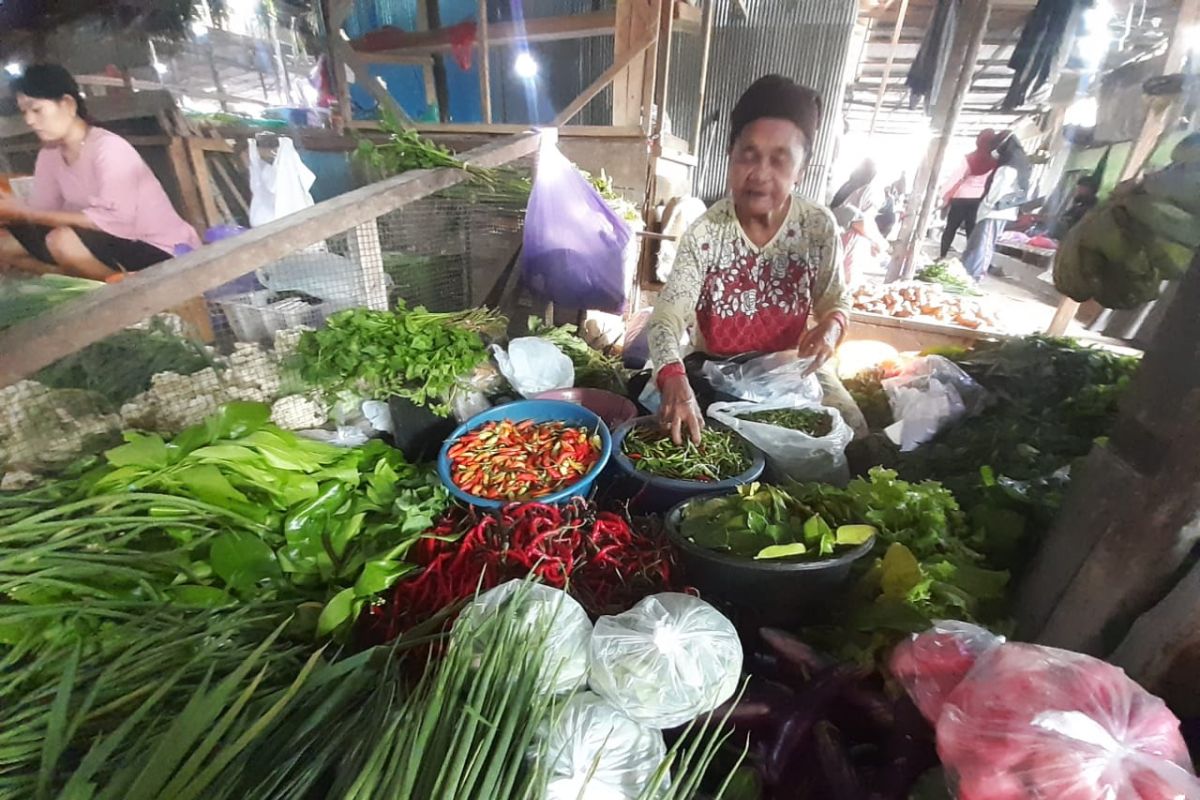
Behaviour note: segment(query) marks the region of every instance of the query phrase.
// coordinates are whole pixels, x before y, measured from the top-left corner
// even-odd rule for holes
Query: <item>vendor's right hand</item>
[[[692,442],[698,445],[704,425],[703,415],[685,375],[675,375],[666,379],[661,389],[662,402],[659,411],[660,422],[669,433],[675,444],[679,445],[683,444],[683,437],[685,433]]]

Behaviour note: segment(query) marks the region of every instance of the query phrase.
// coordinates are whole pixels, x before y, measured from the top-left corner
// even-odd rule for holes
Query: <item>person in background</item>
[[[842,239],[844,254],[844,272],[847,285],[856,285],[865,274],[880,266],[881,256],[887,253],[889,248],[888,242],[877,226],[876,218],[888,202],[886,187],[881,185],[874,162],[868,158],[856,172],[858,176],[857,186],[841,199],[835,195],[833,207],[835,216],[841,223],[844,219]]]
[[[77,83],[63,66],[31,65],[11,85],[23,118],[41,142],[34,172],[32,195],[28,204],[0,197],[0,223],[12,236],[0,238],[0,265],[36,273],[57,272],[97,280],[106,280],[127,271],[137,271],[171,258],[179,244],[195,248],[201,244],[195,230],[178,215],[158,180],[134,148],[119,136],[92,124]]]
[[[844,285],[838,227],[828,209],[793,193],[811,154],[822,112],[820,95],[780,75],[768,75],[754,82],[739,99],[732,113],[728,158],[728,197],[719,201],[681,237],[674,268],[654,308],[648,327],[648,343],[661,396],[659,418],[677,444],[686,436],[698,442],[705,421],[699,404],[684,359],[684,338],[691,331],[691,344],[699,351],[718,358],[791,350],[811,360],[814,371],[830,358],[846,333],[850,305]]]
[[[1098,204],[1099,181],[1091,175],[1081,177],[1077,182],[1074,195],[1069,206],[1059,217],[1052,227],[1052,239],[1061,240],[1072,227],[1079,222],[1086,213]]]
[[[967,154],[960,166],[950,177],[946,190],[943,194],[943,206],[946,216],[946,224],[942,234],[939,259],[944,260],[950,251],[958,231],[962,227],[966,236],[970,236],[976,224],[978,207],[985,191],[986,182],[997,165],[993,152],[997,142],[997,135],[993,129],[985,129],[976,136],[976,148]]]
[[[1025,202],[1028,190],[1031,170],[1028,158],[1016,137],[1010,133],[1003,136],[997,147],[997,167],[988,180],[985,193],[980,202],[975,228],[969,237],[963,257],[963,266],[976,282],[980,281],[991,265],[997,238],[1007,225],[1017,219],[1020,205]]]

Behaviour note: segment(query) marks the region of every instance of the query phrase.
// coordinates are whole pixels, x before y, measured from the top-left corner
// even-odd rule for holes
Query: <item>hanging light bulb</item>
[[[513,69],[516,76],[524,80],[530,80],[536,77],[539,71],[539,66],[536,60],[525,50],[519,53],[514,61]]]

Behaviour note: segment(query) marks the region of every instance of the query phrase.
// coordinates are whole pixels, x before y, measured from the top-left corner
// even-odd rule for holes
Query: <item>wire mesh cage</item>
[[[294,355],[303,335],[339,312],[359,308],[386,310],[424,306],[431,311],[460,311],[479,304],[519,250],[525,198],[443,178],[446,187],[411,198],[401,190],[389,201],[372,200],[379,212],[361,222],[362,210],[347,195],[221,243],[227,258],[214,251],[208,258],[230,278],[200,293],[173,292],[177,300],[97,340],[83,334],[90,312],[68,313],[82,302],[104,319],[132,294],[144,295],[153,281],[180,283],[159,273],[133,276],[114,286],[62,283],[62,291],[79,294],[57,308],[41,293],[25,293],[29,280],[7,277],[1,289],[10,319],[37,315],[0,335],[0,471],[6,489],[39,474],[58,471],[84,456],[116,444],[127,429],[173,434],[200,422],[230,400],[270,403],[274,423],[289,429],[318,428],[330,419],[335,404],[301,380]],[[18,352],[47,343],[64,355],[33,371],[13,361]],[[339,218],[348,223],[339,231],[316,238],[314,231],[340,228]],[[266,259],[264,242],[278,255]],[[379,186],[360,191],[379,196]],[[241,260],[246,269],[233,268],[232,260]],[[162,267],[182,269],[183,260]]]

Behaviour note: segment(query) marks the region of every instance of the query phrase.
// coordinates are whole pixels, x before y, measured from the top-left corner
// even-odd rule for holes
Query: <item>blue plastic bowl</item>
[[[440,479],[453,496],[466,503],[484,508],[498,508],[513,501],[487,499],[467,493],[454,484],[451,478],[448,451],[460,437],[488,422],[508,419],[517,422],[528,420],[536,422],[561,422],[575,426],[583,426],[596,432],[601,437],[601,452],[598,460],[589,471],[573,484],[548,495],[538,497],[533,500],[540,503],[556,503],[587,494],[607,463],[612,453],[612,438],[607,427],[599,416],[580,405],[558,400],[520,400],[491,408],[471,418],[454,430],[443,444],[438,457],[438,472]]]
[[[656,416],[642,416],[629,421],[617,428],[613,435],[613,464],[622,484],[637,487],[630,505],[639,513],[664,513],[683,501],[699,496],[725,493],[739,486],[759,479],[765,467],[765,459],[762,452],[744,439],[737,437],[751,459],[751,467],[741,474],[718,482],[692,481],[655,476],[637,469],[634,464],[623,452],[623,442],[626,436],[634,427],[658,424]],[[708,426],[725,427],[708,420]]]

